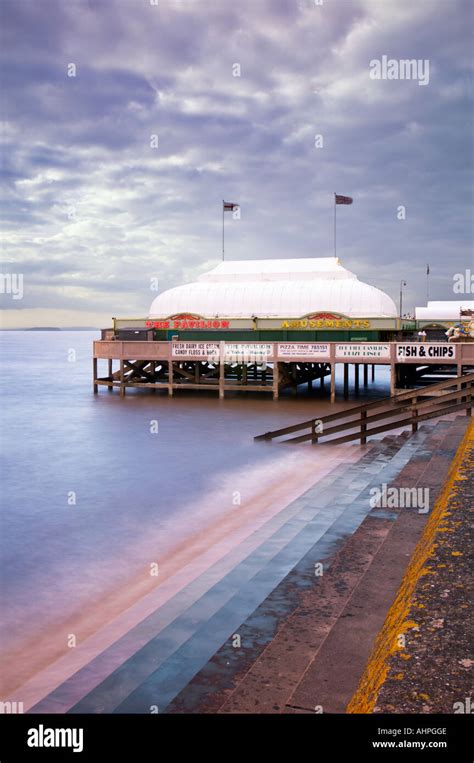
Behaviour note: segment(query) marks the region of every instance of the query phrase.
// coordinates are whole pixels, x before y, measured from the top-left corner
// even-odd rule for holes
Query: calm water
[[[164,392],[154,395],[141,391],[129,391],[124,399],[103,389],[93,396],[91,348],[96,332],[0,332],[2,367],[2,512],[1,527],[3,628],[1,649],[8,654],[34,639],[46,638],[58,622],[74,621],[110,593],[124,587],[139,572],[227,512],[236,510],[232,503],[234,491],[240,491],[247,502],[257,492],[276,483],[287,470],[298,480],[298,465],[319,457],[315,448],[253,443],[254,434],[329,411],[327,398],[301,396],[298,400],[288,397],[274,403],[269,395],[234,396],[220,401],[215,393],[179,393],[171,400]],[[388,370],[379,368],[369,394],[377,397],[387,393]],[[158,434],[150,433],[150,421],[158,420]],[[71,349],[76,353],[75,363],[67,360]]]

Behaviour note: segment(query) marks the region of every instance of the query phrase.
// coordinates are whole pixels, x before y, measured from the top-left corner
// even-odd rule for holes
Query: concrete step
[[[285,708],[300,708],[313,713],[315,706],[323,705],[325,712],[342,712],[344,707],[338,694],[338,686],[346,686],[343,701],[357,677],[351,669],[356,654],[361,672],[371,644],[363,641],[369,630],[385,616],[380,610],[380,600],[388,588],[395,591],[407,560],[406,543],[414,545],[426,518],[413,511],[402,511],[390,519],[380,514],[380,510],[373,509],[341,548],[323,577],[299,592],[299,602],[292,614],[275,628],[274,638],[262,647],[262,624],[272,617],[278,601],[291,595],[295,585],[294,578],[309,577],[312,559],[305,559],[238,630],[246,647],[238,651],[226,644],[170,705],[169,711],[230,712],[285,712]],[[398,474],[402,482],[436,481],[441,485],[466,425],[465,420],[432,429],[429,441],[425,441],[426,450],[432,449],[430,459],[418,460],[418,476]],[[397,560],[392,554],[394,569],[383,563],[383,555],[378,552],[392,528],[404,528],[404,545],[399,544]],[[373,563],[376,556],[380,566],[375,571]],[[357,600],[352,598],[356,589],[360,592]],[[371,587],[362,585],[365,576]],[[401,525],[396,525],[397,517],[402,519]],[[440,463],[441,453],[445,461]]]
[[[422,515],[415,509],[398,509],[394,520],[387,527],[380,544],[328,635],[297,686],[287,700],[286,705],[314,710],[313,700],[316,696],[326,712],[343,712],[356,688],[370,654],[374,642],[402,580],[406,567],[426,523],[427,515]],[[412,469],[398,475],[398,481],[405,486],[409,480],[413,484],[431,487],[431,502],[432,506],[447,475],[461,437],[458,431],[458,424],[451,427],[437,429],[432,438],[433,450],[430,458],[418,461],[418,474],[413,474]],[[361,525],[361,537],[370,530],[379,510],[374,509],[365,526]],[[466,418],[460,427],[462,436],[466,422]]]

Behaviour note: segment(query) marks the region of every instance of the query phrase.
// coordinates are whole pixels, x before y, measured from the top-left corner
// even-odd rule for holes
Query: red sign
[[[173,318],[162,320],[150,321],[152,320],[146,321],[146,327],[164,330],[168,329],[187,330],[196,329],[200,330],[207,329],[228,329],[230,325],[230,320],[210,319],[198,319],[190,317],[186,317],[184,318]]]

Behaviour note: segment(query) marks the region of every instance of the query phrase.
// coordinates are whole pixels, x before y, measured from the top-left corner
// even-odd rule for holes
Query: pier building
[[[112,328],[103,330],[101,340],[94,343],[94,392],[103,384],[111,390],[118,386],[122,396],[128,387],[164,389],[172,396],[177,389],[217,390],[222,398],[227,391],[268,392],[277,400],[281,391],[290,388],[295,395],[301,385],[306,384],[310,390],[317,380],[324,391],[327,378],[331,401],[336,399],[336,365],[343,367],[343,395],[349,396],[349,367],[353,366],[353,386],[356,394],[360,388],[359,371],[363,373],[363,385],[374,379],[377,364],[391,366],[391,394],[418,384],[435,373],[459,374],[474,366],[474,342],[462,346],[450,341],[443,331],[434,342],[422,342],[416,319],[401,319],[393,299],[379,288],[361,281],[335,257],[321,258],[249,260],[222,262],[192,282],[163,291],[153,301],[146,316],[140,317],[114,317]],[[98,363],[102,358],[108,361],[107,376],[98,375]],[[441,329],[444,325],[430,316],[430,326]]]

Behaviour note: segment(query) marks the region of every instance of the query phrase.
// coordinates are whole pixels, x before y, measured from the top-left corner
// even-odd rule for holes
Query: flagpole
[[[222,200],[222,259],[224,262],[224,240],[225,242],[224,235],[224,200]]]
[[[334,257],[336,257],[336,211],[337,207],[336,200],[336,194],[334,191]]]
[[[430,268],[428,263],[427,267],[427,271],[426,273],[427,279],[427,304],[429,300],[429,282]]]

